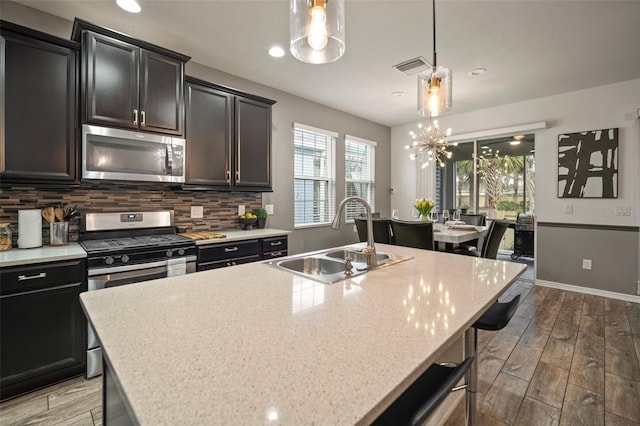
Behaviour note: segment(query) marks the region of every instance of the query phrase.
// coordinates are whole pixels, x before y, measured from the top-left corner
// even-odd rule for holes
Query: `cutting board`
[[[226,238],[226,235],[222,234],[212,231],[193,231],[195,232],[180,233],[180,235],[196,240],[206,240],[215,239]]]

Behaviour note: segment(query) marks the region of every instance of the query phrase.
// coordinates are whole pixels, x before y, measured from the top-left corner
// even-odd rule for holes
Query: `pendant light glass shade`
[[[305,63],[318,64],[328,63],[338,60],[345,52],[345,0],[290,0],[290,51],[295,58]]]
[[[423,117],[437,117],[452,111],[452,71],[448,68],[438,66],[425,71],[418,75],[418,114]]]

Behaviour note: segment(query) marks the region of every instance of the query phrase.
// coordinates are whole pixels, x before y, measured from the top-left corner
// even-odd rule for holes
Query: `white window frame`
[[[330,225],[335,214],[336,184],[336,142],[338,137],[338,133],[331,131],[314,127],[299,123],[293,123],[294,131],[294,196],[294,229],[298,229]],[[326,137],[328,139],[326,156],[324,157],[326,161],[326,176],[318,176],[309,174],[303,175],[296,174],[299,169],[296,165],[297,158],[296,153],[297,132],[304,132]],[[327,182],[327,197],[326,202],[321,205],[327,212],[325,220],[314,222],[309,221],[305,222],[296,223],[296,205],[296,182],[298,180]]]
[[[350,183],[363,184],[368,184],[368,194],[361,194],[360,196],[366,200],[370,205],[373,213],[375,210],[375,153],[377,142],[346,134],[345,137],[345,197],[348,197],[348,186]],[[368,148],[369,174],[368,178],[353,179],[348,176],[347,165],[347,145],[350,143],[364,145]],[[345,209],[345,221],[348,223],[354,223],[354,216],[350,217],[351,215],[350,205],[361,206],[361,204],[353,202],[349,202]]]

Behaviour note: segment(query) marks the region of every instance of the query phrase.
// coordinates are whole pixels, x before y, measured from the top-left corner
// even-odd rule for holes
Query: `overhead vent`
[[[423,57],[419,56],[419,57],[414,58],[392,66],[407,75],[413,75],[430,68],[433,66]]]

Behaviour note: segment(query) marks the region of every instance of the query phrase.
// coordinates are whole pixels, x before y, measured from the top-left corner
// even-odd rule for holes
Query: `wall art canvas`
[[[558,197],[563,198],[618,198],[618,128],[605,129],[558,135]]]

